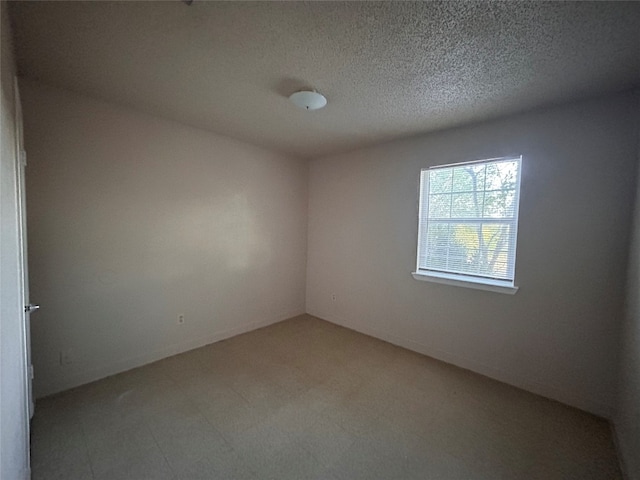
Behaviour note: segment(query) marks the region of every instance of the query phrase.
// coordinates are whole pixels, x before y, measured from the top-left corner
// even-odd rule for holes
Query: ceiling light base
[[[293,93],[289,98],[295,105],[303,109],[308,110],[316,110],[324,107],[327,103],[327,99],[321,94],[315,91],[308,91],[304,90]]]

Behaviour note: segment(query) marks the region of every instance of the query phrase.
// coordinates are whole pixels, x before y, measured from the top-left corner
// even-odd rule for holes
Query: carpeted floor
[[[597,417],[335,325],[304,315],[38,401],[32,427],[32,479],[133,479],[337,479],[341,480],[374,479],[621,479],[608,423]]]

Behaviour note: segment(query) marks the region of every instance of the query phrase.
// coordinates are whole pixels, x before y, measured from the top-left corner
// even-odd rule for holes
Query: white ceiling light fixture
[[[316,110],[324,107],[327,103],[327,99],[321,94],[314,90],[304,90],[293,93],[289,98],[295,105],[303,109],[308,110]]]

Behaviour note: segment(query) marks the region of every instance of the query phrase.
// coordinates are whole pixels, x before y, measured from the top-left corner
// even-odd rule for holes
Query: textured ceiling
[[[349,2],[264,2],[252,3],[195,1],[190,7],[182,2],[16,2],[11,5],[20,75],[150,112],[266,147],[306,157],[343,151],[394,138],[435,130],[578,98],[640,86],[640,3],[606,2],[586,3],[544,2]],[[314,87],[328,97],[328,107],[312,113],[296,109],[286,98],[301,87]]]

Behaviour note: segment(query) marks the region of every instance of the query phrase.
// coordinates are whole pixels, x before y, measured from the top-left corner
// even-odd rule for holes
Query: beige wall
[[[620,386],[617,415],[615,417],[615,425],[620,452],[629,480],[640,480],[640,413],[640,181],[636,195],[634,221],[634,227],[629,265],[627,292],[628,292],[626,314],[621,337],[622,349],[620,368]],[[638,147],[638,162],[640,166],[640,141]],[[640,139],[640,124],[638,133]]]
[[[36,395],[41,396],[305,312],[307,163],[176,123],[26,81],[22,83],[28,164],[27,177],[31,298],[43,306],[32,326]],[[61,365],[59,352],[70,352],[72,364]],[[177,325],[177,314],[185,314],[186,323]]]
[[[6,2],[2,1],[0,5],[1,17],[1,46],[0,83],[1,97],[0,114],[1,118],[0,187],[0,354],[0,479],[29,479],[28,434],[28,415],[25,382],[26,378],[25,369],[23,317],[22,312],[23,305],[21,285],[21,273],[19,231],[17,170],[14,77],[15,68]]]
[[[636,167],[637,103],[630,95],[587,102],[448,131],[311,161],[310,180],[307,287],[307,311],[311,314],[359,330],[544,395],[604,415],[611,415],[615,400],[619,324],[622,311],[630,219]],[[410,274],[415,268],[419,169],[432,165],[518,154],[523,154],[523,167],[516,281],[521,290],[513,296],[413,280]]]

